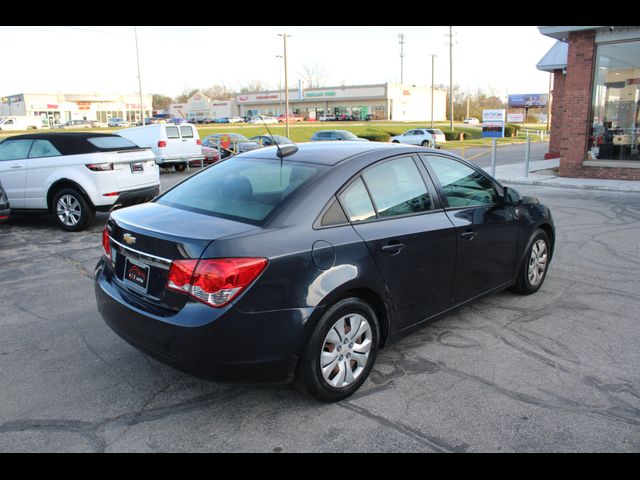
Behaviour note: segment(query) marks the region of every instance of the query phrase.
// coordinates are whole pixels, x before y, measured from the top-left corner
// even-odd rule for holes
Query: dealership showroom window
[[[640,126],[639,122],[640,102],[640,41],[601,45],[597,46],[597,53],[593,92],[592,113],[592,134],[590,140],[590,153],[592,158],[608,160],[640,160]]]

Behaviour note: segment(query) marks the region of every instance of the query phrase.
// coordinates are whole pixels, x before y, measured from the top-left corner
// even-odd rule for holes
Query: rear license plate
[[[131,170],[133,173],[138,172],[143,172],[144,169],[143,164],[143,163],[139,162],[141,163],[132,163],[131,166]]]
[[[124,281],[146,292],[148,285],[149,270],[150,270],[149,266],[133,260],[125,256],[125,266]]]

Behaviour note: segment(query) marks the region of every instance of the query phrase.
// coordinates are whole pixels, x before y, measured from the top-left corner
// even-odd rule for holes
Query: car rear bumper
[[[160,185],[154,185],[147,187],[121,192],[114,203],[110,205],[106,205],[96,206],[96,211],[107,212],[115,209],[138,204],[148,202],[160,194]]]
[[[305,309],[297,309],[252,313],[243,312],[232,306],[217,310],[195,301],[190,302],[178,313],[166,311],[152,313],[146,309],[140,300],[136,300],[110,278],[110,270],[104,266],[104,259],[100,259],[95,272],[95,293],[99,312],[110,328],[127,342],[152,357],[177,369],[203,379],[226,382],[261,383],[288,383],[294,378],[297,361],[297,353],[301,344],[303,328],[310,312]]]

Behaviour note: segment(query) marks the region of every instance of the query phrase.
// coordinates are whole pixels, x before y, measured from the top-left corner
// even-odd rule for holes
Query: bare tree
[[[264,91],[269,89],[267,83],[260,79],[250,79],[240,86],[240,90],[239,93],[247,93]]]
[[[229,88],[224,85],[214,85],[210,87],[201,90],[203,94],[212,99],[222,100],[227,99],[231,99],[235,96],[235,92]]]
[[[321,88],[326,86],[329,75],[328,70],[323,66],[316,64],[312,65],[304,64],[302,74],[300,75],[302,79],[305,84],[306,88]]]
[[[185,103],[192,96],[200,90],[193,88],[189,87],[185,87],[182,94],[177,97],[175,99],[177,103]]]

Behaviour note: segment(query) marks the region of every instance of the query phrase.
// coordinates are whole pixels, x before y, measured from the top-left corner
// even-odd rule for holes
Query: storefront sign
[[[334,91],[323,91],[319,92],[306,92],[306,96],[309,97],[331,97],[336,96],[336,92]]]
[[[91,103],[89,102],[76,102],[77,106],[79,110],[90,110],[91,108]]]

